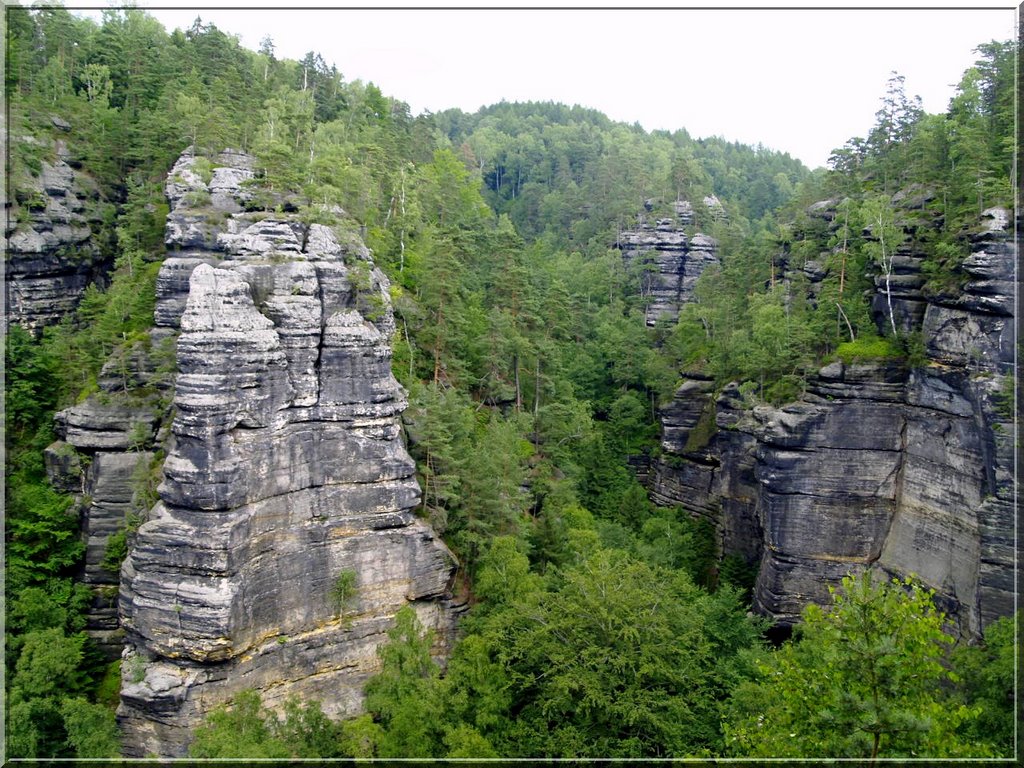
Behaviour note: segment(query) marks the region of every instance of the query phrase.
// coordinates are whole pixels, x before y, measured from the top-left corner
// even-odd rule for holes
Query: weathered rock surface
[[[986,227],[973,240],[972,253],[962,267],[970,279],[960,295],[925,298],[917,285],[900,298],[897,327],[922,330],[930,363],[911,372],[895,364],[829,365],[821,369],[799,401],[779,408],[745,403],[734,384],[715,397],[710,381],[686,381],[663,414],[662,456],[650,468],[650,496],[659,504],[676,504],[716,522],[723,552],[761,563],[754,596],[757,610],[786,624],[794,622],[808,602],[828,603],[828,588],[848,573],[873,568],[892,574],[915,574],[936,592],[941,605],[964,636],[979,636],[988,622],[1014,611],[1014,560],[1012,418],[1004,397],[1013,364],[1013,265],[1016,251],[1005,228],[1008,216],[997,211],[986,212]]]
[[[103,249],[97,234],[101,229],[104,204],[96,184],[85,174],[72,168],[63,157],[62,142],[51,142],[56,146],[49,159],[41,161],[37,175],[22,174],[13,187],[5,230],[6,244],[5,284],[6,322],[15,323],[38,335],[45,326],[54,324],[75,309],[89,284],[102,281],[112,265],[112,256]],[[23,141],[43,146],[43,140],[26,136],[11,138],[14,142]]]
[[[121,611],[127,638],[119,719],[129,756],[184,754],[193,728],[208,710],[253,687],[273,707],[290,695],[320,699],[328,715],[354,714],[361,707],[361,685],[378,667],[376,652],[400,607],[412,603],[424,624],[449,635],[455,618],[448,591],[455,564],[450,552],[412,512],[420,499],[414,464],[403,446],[399,419],[407,400],[391,373],[389,340],[394,327],[386,280],[359,241],[324,225],[307,225],[287,216],[245,211],[243,181],[249,171],[245,157],[222,155],[207,187],[185,157],[175,166],[166,189],[172,206],[166,240],[171,256],[164,264],[158,285],[157,324],[179,330],[172,433],[157,504],[139,530],[121,573]],[[343,572],[355,573],[356,595],[342,607],[331,596],[336,580]]]
[[[660,218],[652,224],[641,217],[637,229],[624,232],[620,235],[618,246],[627,265],[642,270],[641,290],[646,302],[645,315],[647,326],[653,326],[660,321],[676,322],[681,304],[693,300],[694,285],[707,265],[719,262],[715,253],[716,243],[709,236],[699,233],[688,236],[682,228],[693,223],[693,207],[685,201],[675,203],[676,218]]]
[[[162,370],[173,335],[156,329],[145,342],[138,342],[118,351],[102,370],[98,380],[99,392],[78,404],[55,414],[55,425],[59,439],[44,452],[49,481],[55,488],[76,495],[80,512],[81,533],[87,548],[80,580],[93,589],[93,600],[87,615],[87,631],[111,660],[120,657],[124,645],[117,614],[117,574],[103,565],[111,536],[125,528],[131,515],[139,516],[145,511],[156,488],[158,432],[169,404],[169,373]]]

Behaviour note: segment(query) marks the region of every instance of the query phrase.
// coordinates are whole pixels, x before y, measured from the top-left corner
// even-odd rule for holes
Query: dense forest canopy
[[[785,153],[618,123],[593,110],[550,103],[499,103],[469,114],[456,110],[413,116],[408,106],[369,83],[348,80],[314,51],[299,61],[278,59],[269,37],[255,53],[209,23],[169,32],[139,8],[105,10],[99,23],[56,8],[7,7],[8,197],[24,207],[56,137],[99,186],[106,211],[97,234],[115,269],[87,291],[76,312],[36,338],[12,325],[6,339],[7,750],[22,757],[110,757],[119,750],[113,716],[120,674],[92,650],[82,617],[90,596],[74,577],[83,553],[70,497],[47,484],[41,452],[53,439],[53,413],[94,392],[101,365],[152,325],[154,286],[163,252],[164,176],[185,150],[209,159],[228,146],[256,157],[259,197],[269,207],[296,206],[304,217],[360,233],[390,278],[397,323],[392,367],[411,397],[405,421],[423,492],[420,512],[447,541],[462,563],[460,587],[475,604],[444,676],[411,614],[400,617],[367,694],[367,715],[338,725],[324,718],[315,702],[292,702],[283,714],[267,712],[253,696],[214,716],[196,733],[194,757],[486,756],[989,756],[1012,752],[1012,624],[995,624],[984,646],[954,648],[920,585],[848,581],[831,610],[811,610],[797,639],[773,651],[761,641],[765,627],[745,611],[753,576],[748,563],[718,559],[712,530],[677,510],[653,507],[627,459],[657,449],[657,407],[671,397],[683,372],[742,383],[749,398],[779,403],[799,396],[809,375],[836,356],[887,357],[915,366],[920,340],[871,308],[865,294],[888,267],[883,235],[906,237],[896,220],[916,216],[944,222],[923,239],[930,292],[954,291],[981,211],[1013,200],[1014,44],[984,42],[945,114],[925,114],[894,72],[870,133],[835,150],[828,168],[812,172]],[[656,218],[681,199],[693,203],[696,230],[715,238],[721,264],[706,271],[675,325],[645,325],[638,267],[627,267],[615,245],[641,214]],[[795,273],[824,252],[826,277],[815,301]],[[833,201],[843,226],[831,231],[807,210],[821,200]],[[810,720],[797,715],[809,689],[831,712]],[[869,638],[856,655],[837,654],[850,631]],[[908,190],[929,190],[916,211],[900,205]],[[865,669],[901,683],[866,689]],[[146,477],[137,513],[153,502],[154,481]],[[894,616],[907,618],[912,631],[893,631]]]

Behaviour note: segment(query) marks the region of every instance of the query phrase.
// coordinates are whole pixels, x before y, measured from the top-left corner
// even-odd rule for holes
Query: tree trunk
[[[895,322],[891,293],[891,285],[890,280],[893,268],[892,256],[887,254],[884,239],[884,224],[880,215],[878,221],[879,237],[879,241],[881,248],[882,262],[882,266],[885,276],[885,286],[887,305],[891,327],[894,339],[898,338],[898,333]]]
[[[519,368],[519,358],[518,353],[513,355],[514,380],[515,392],[515,404],[516,412],[520,412],[522,408],[522,402],[520,381]]]
[[[850,335],[850,339],[851,343],[855,341],[855,335],[851,324],[849,320],[840,303],[836,302],[837,307],[840,317],[845,321]]]
[[[541,360],[539,354],[536,361],[535,374],[535,387],[533,414],[534,420],[533,441],[535,448],[539,443],[539,415],[541,384]]]

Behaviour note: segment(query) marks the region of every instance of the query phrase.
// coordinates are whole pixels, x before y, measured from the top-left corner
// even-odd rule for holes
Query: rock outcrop
[[[676,322],[682,304],[693,300],[696,281],[707,266],[717,261],[715,240],[699,232],[688,236],[683,228],[693,224],[693,208],[687,201],[680,201],[675,204],[676,217],[657,218],[652,225],[642,216],[639,220],[637,229],[622,232],[617,243],[627,266],[641,270],[641,293],[646,303],[645,318],[647,326],[655,326],[659,321]]]
[[[108,551],[112,535],[121,535],[145,513],[154,497],[159,469],[160,426],[166,419],[170,403],[172,379],[169,364],[173,359],[174,337],[162,329],[155,329],[145,338],[115,352],[98,376],[98,392],[78,404],[55,414],[57,440],[43,452],[49,480],[56,489],[75,495],[86,550],[80,580],[93,590],[93,599],[87,614],[87,631],[108,659],[119,658],[124,646],[117,613],[118,578],[116,560]]]
[[[650,468],[651,497],[660,504],[676,504],[717,523],[722,551],[760,564],[754,595],[756,609],[786,625],[794,622],[808,602],[828,602],[828,588],[849,572],[875,568],[891,574],[915,574],[932,589],[962,636],[977,637],[989,622],[1014,611],[1013,425],[1006,394],[1012,387],[1014,327],[1012,278],[1015,250],[1006,227],[1006,212],[986,211],[984,229],[973,237],[971,254],[962,267],[968,278],[963,290],[949,296],[925,296],[916,275],[898,299],[898,326],[921,329],[929,361],[914,369],[887,362],[833,363],[821,369],[798,401],[779,408],[745,402],[734,384],[715,397],[710,381],[687,380],[663,415],[662,455]],[[887,306],[876,305],[876,321],[888,324]],[[903,256],[908,263],[917,258],[908,248]]]
[[[121,572],[120,606],[126,639],[119,718],[128,757],[185,755],[192,730],[207,711],[246,689],[256,689],[270,707],[292,695],[320,700],[327,715],[355,714],[361,705],[361,685],[378,667],[377,651],[401,606],[412,604],[423,623],[448,637],[456,614],[447,592],[456,567],[451,553],[412,512],[420,499],[414,464],[404,448],[399,420],[406,396],[391,374],[389,340],[394,328],[387,281],[357,237],[339,227],[303,223],[297,216],[253,210],[245,179],[252,176],[250,157],[229,151],[216,159],[211,179],[202,179],[191,156],[182,157],[168,178],[167,258],[159,275],[156,317],[159,333],[178,333],[172,421],[158,502],[137,532]]]
[[[104,231],[103,220],[107,206],[95,182],[69,164],[71,159],[64,140],[17,136],[11,142],[25,145],[35,155],[32,170],[17,168],[10,186],[12,193],[7,212],[5,282],[6,322],[18,324],[35,334],[69,314],[76,308],[87,286],[103,280],[112,266],[112,258],[98,234]]]

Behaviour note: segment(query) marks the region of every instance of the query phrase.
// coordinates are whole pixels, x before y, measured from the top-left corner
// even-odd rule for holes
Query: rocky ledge
[[[191,732],[206,712],[245,689],[256,689],[271,707],[293,695],[321,701],[328,716],[355,714],[361,706],[362,684],[378,667],[376,652],[400,607],[412,603],[424,624],[448,637],[455,618],[448,591],[456,563],[447,548],[413,512],[420,498],[414,464],[403,445],[399,419],[407,400],[391,373],[389,340],[394,328],[387,281],[357,237],[336,226],[303,223],[297,216],[252,210],[245,180],[252,175],[250,157],[231,151],[215,159],[212,179],[201,178],[190,155],[182,158],[169,176],[168,257],[159,275],[156,320],[163,329],[179,330],[173,419],[158,502],[139,529],[121,572],[121,620],[127,636],[119,714],[127,756],[180,756],[186,753]]]

